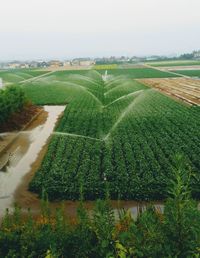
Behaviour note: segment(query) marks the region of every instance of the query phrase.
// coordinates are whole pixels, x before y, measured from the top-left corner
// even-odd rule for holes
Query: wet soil
[[[26,218],[27,210],[31,208],[31,212],[35,218],[40,215],[41,207],[41,201],[36,194],[29,191],[29,185],[34,175],[38,170],[47,151],[49,142],[53,131],[61,116],[64,108],[56,111],[57,107],[46,107],[44,111],[29,125],[27,129],[20,134],[8,151],[11,153],[16,153],[9,160],[2,172],[0,172],[0,217],[5,213],[5,209],[8,208],[12,213],[14,203],[17,203],[22,209],[24,215]],[[53,215],[57,208],[63,207],[67,217],[75,218],[77,213],[77,209],[79,205],[79,201],[58,201],[49,203],[49,206]],[[111,205],[115,210],[116,214],[119,208],[129,209],[134,216],[146,208],[147,203],[143,202],[129,201],[111,201]],[[96,203],[93,201],[86,201],[84,204],[87,209],[90,213]],[[161,203],[154,202],[154,205],[160,210],[164,209]],[[0,155],[0,162],[2,158]]]
[[[4,166],[1,165],[0,172],[0,216],[4,212],[6,208],[12,209],[13,203],[17,201],[15,197],[15,193],[18,188],[21,184],[27,187],[28,179],[26,176],[31,177],[31,172],[35,172],[37,168],[32,168],[32,164],[36,161],[38,157],[42,160],[42,156],[40,157],[41,153],[45,153],[47,147],[43,149],[44,146],[47,146],[47,142],[53,131],[55,125],[59,117],[64,110],[65,106],[45,106],[44,111],[39,114],[30,124],[26,129],[26,130],[18,132],[16,137],[10,146],[9,146],[4,154],[0,156],[0,164],[4,163]]]

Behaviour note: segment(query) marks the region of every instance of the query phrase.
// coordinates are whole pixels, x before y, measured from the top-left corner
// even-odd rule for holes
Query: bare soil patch
[[[139,79],[140,82],[146,85],[154,88],[171,97],[182,101],[190,105],[200,105],[200,80],[198,80],[187,78],[169,78],[161,79],[155,78],[157,79]]]

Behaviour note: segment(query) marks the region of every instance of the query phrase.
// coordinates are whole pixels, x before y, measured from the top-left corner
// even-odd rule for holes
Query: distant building
[[[200,57],[200,49],[199,51],[195,51],[193,52],[194,58],[199,59]]]
[[[20,67],[20,63],[9,63],[8,66],[8,68],[13,69],[21,68]]]
[[[37,68],[38,67],[38,63],[35,61],[31,61],[29,65],[31,68]]]
[[[84,60],[79,62],[80,66],[90,66],[95,64],[95,61],[91,60]]]
[[[63,63],[61,61],[57,60],[53,60],[49,62],[49,66],[52,67],[56,68],[59,67],[63,66]]]
[[[66,61],[62,64],[65,66],[71,66],[71,61]]]
[[[80,65],[80,61],[78,59],[74,59],[73,61],[72,59],[71,65],[75,66],[79,66]]]
[[[29,68],[30,67],[29,64],[24,63],[26,64],[20,64],[20,68],[25,69],[25,68]]]

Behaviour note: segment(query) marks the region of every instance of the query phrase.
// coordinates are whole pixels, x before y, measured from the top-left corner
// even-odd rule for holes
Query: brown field
[[[137,81],[139,81],[146,85],[154,88],[157,89],[163,93],[168,95],[176,99],[181,100],[191,105],[200,105],[200,80],[191,79],[181,77],[183,78],[178,78],[150,79],[141,79]]]

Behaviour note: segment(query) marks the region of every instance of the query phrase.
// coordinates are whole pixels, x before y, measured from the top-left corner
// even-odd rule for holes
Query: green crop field
[[[17,83],[21,81],[33,78],[33,77],[41,75],[47,73],[47,71],[39,71],[32,69],[26,69],[22,70],[16,69],[18,70],[1,70],[0,73],[0,78],[4,79],[2,80],[9,83]]]
[[[79,88],[75,87],[71,87],[72,82],[75,80],[75,83],[87,85],[88,80],[84,77],[85,75],[94,77],[95,70],[69,70],[65,71],[57,71],[52,74],[45,76],[39,80],[28,82],[23,84],[22,86],[26,93],[29,98],[36,104],[42,105],[43,104],[64,104],[69,103],[76,94]],[[148,68],[137,68],[133,69],[115,69],[107,70],[108,75],[122,76],[126,76],[128,78],[148,78],[159,77],[157,78],[173,77],[174,75],[169,73],[161,72],[154,69]],[[105,74],[105,70],[97,70],[101,75]],[[74,78],[76,76],[76,81]]]
[[[86,74],[90,74],[90,72],[82,70],[78,71],[74,71],[69,70],[71,71],[59,71],[49,75],[43,77],[38,80],[34,81],[29,81],[19,86],[22,87],[26,94],[29,99],[35,104],[42,105],[47,104],[45,105],[56,104],[66,104],[72,101],[75,95],[76,97],[77,95],[77,91],[79,94],[80,90],[80,87],[72,87],[73,83],[73,77],[76,76],[76,82],[78,82],[82,81],[82,77],[80,77]]]
[[[196,60],[176,60],[174,61],[158,61],[160,62],[154,61],[148,62],[147,64],[152,66],[159,67],[175,66],[191,66],[200,65],[200,61],[198,60],[194,61]]]
[[[41,194],[44,188],[50,199],[70,199],[74,200],[80,198],[80,188],[83,193],[85,199],[104,198],[108,190],[112,199],[130,199],[143,200],[162,199],[166,197],[166,188],[176,163],[174,159],[175,154],[179,153],[183,155],[190,165],[193,172],[196,176],[192,181],[194,197],[200,197],[200,162],[199,158],[200,150],[200,122],[199,118],[200,112],[199,107],[188,107],[176,102],[160,93],[124,76],[113,76],[103,82],[101,74],[95,71],[91,71],[80,74],[57,72],[37,82],[23,86],[35,103],[43,104],[50,103],[68,103],[63,116],[58,125],[51,139],[47,153],[40,167],[29,186],[31,191]],[[37,100],[39,93],[41,96]]]
[[[151,68],[135,68],[129,69],[130,68],[126,69],[107,69],[108,74],[116,76],[123,75],[133,79],[148,78],[161,78],[174,77],[178,77],[175,75],[171,74],[167,72],[159,71],[155,69]],[[101,70],[97,70],[102,74],[106,73],[105,72],[105,70],[101,69],[103,70],[99,69]]]
[[[177,70],[174,72],[184,75],[194,77],[200,77],[200,70]]]
[[[98,70],[115,69],[119,68],[118,67],[118,65],[116,64],[101,64],[99,65],[94,65],[93,69]]]

